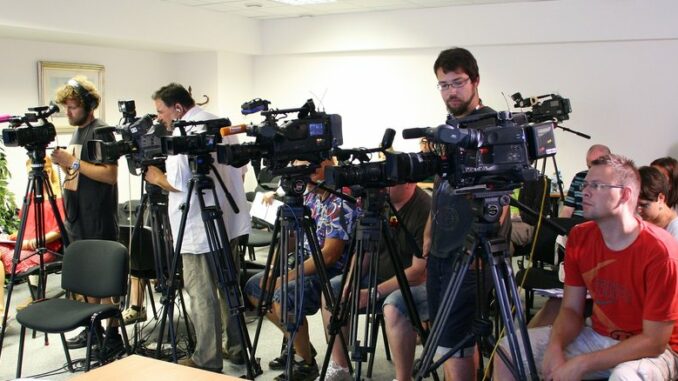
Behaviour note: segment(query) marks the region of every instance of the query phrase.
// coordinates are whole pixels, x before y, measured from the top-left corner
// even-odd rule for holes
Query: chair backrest
[[[145,226],[139,231],[134,231],[133,226],[127,225],[119,225],[119,232],[118,241],[128,248],[130,255],[130,271],[133,273],[143,273],[145,278],[155,278],[155,273],[154,253],[152,232],[149,227]]]
[[[541,224],[541,230],[538,234],[533,259],[551,264],[557,264],[561,259],[556,253],[556,239],[559,234],[556,231],[545,224]],[[553,218],[551,221],[562,227],[568,232],[577,224],[584,222],[586,220],[576,217],[578,218]]]
[[[99,240],[82,240],[71,243],[65,250],[62,267],[62,288],[75,293],[98,298],[117,296],[124,296],[127,291],[127,280],[129,272],[129,262],[127,250],[121,243],[115,241]]]

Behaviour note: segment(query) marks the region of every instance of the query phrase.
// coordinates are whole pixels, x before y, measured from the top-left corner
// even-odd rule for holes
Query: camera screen
[[[323,123],[310,123],[309,126],[309,135],[312,136],[320,136],[324,134],[324,127]]]

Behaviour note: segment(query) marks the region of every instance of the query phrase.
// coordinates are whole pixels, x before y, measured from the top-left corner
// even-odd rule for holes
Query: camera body
[[[555,139],[553,131],[555,122],[530,123],[525,114],[511,114],[507,112],[491,113],[460,119],[449,117],[446,123],[435,128],[413,129],[403,131],[404,138],[426,137],[433,143],[434,155],[425,155],[421,153],[409,154],[419,156],[416,160],[424,163],[423,168],[436,169],[438,175],[457,189],[482,186],[486,189],[500,191],[511,190],[519,187],[522,182],[536,180],[539,172],[530,165],[535,160],[554,155],[556,151]]]
[[[192,121],[177,120],[173,122],[173,128],[179,128],[182,134],[178,136],[164,136],[161,140],[161,150],[163,154],[168,155],[186,154],[187,155],[200,155],[210,153],[215,151],[218,143],[221,142],[220,128],[231,126],[231,121],[227,118],[221,118],[212,120]],[[204,126],[204,130],[197,133],[186,134],[185,127],[190,126],[195,126],[197,125]]]
[[[515,103],[513,107],[522,108],[531,108],[531,111],[526,112],[529,120],[535,123],[552,120],[561,121],[569,119],[569,115],[572,111],[571,107],[570,100],[559,95],[555,94],[550,94],[531,97],[524,99],[519,92],[511,96]]]
[[[217,148],[217,158],[220,163],[239,167],[250,161],[260,161],[275,174],[281,174],[294,169],[288,168],[289,163],[295,160],[309,161],[314,166],[325,160],[331,158],[333,149],[339,146],[343,141],[340,116],[336,114],[327,114],[316,110],[312,100],[308,100],[300,109],[266,110],[260,112],[266,119],[261,125],[247,127],[246,131],[248,135],[256,137],[255,142],[236,145],[219,144]],[[299,113],[297,119],[288,120],[281,124],[278,123],[279,117],[284,118],[287,114],[295,112]],[[259,100],[258,104],[268,105],[268,101]],[[246,102],[243,106],[248,105],[253,102]]]
[[[26,113],[23,117],[18,116],[6,118],[9,123],[9,128],[2,129],[2,137],[4,145],[8,147],[25,147],[29,149],[33,149],[41,147],[44,148],[56,138],[56,130],[53,124],[46,119],[54,113],[60,111],[56,105],[52,104],[49,106],[45,106],[29,108],[30,113]]]
[[[383,188],[406,183],[420,182],[439,172],[440,163],[433,153],[405,153],[384,151],[385,160],[377,162],[363,162],[356,164],[343,164],[338,166],[325,168],[325,182],[329,185],[337,188],[354,186],[358,185],[364,188]]]
[[[161,138],[167,134],[166,129],[160,124],[154,123],[155,115],[148,114],[140,118],[136,117],[135,102],[132,100],[118,102],[119,108],[124,120],[122,125],[117,127],[107,127],[103,130],[111,130],[121,135],[121,140],[113,142],[104,142],[100,140],[95,140],[88,142],[88,149],[93,153],[94,163],[112,162],[116,161],[122,156],[126,156],[130,172],[134,175],[138,175],[138,170],[152,164],[164,161],[164,157],[161,148]]]

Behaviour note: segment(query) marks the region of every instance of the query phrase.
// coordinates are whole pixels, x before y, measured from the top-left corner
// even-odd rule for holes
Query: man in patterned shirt
[[[308,207],[316,226],[316,234],[328,277],[331,278],[341,273],[347,260],[349,235],[355,218],[353,207],[336,196],[309,183],[304,199],[304,205]],[[303,277],[304,286],[301,310],[304,318],[295,336],[293,345],[295,354],[291,380],[313,380],[318,377],[319,372],[317,364],[312,353],[309,337],[308,324],[305,316],[314,314],[319,310],[321,303],[321,291],[323,286],[317,274],[315,264],[312,257],[308,256],[306,260],[296,268],[291,268],[288,274],[287,305],[288,310],[296,309],[294,305],[295,285],[296,277]],[[276,275],[270,275],[275,281],[272,309],[267,316],[287,337],[289,333],[280,325],[281,307],[281,278],[275,279]],[[262,292],[263,273],[259,273],[251,278],[246,284],[245,291],[253,304],[258,305]],[[334,164],[331,160],[325,160],[311,177],[311,181],[315,183],[323,181],[325,168]],[[274,368],[279,369],[277,365],[282,359],[275,359],[270,365]],[[305,241],[304,248],[310,253],[309,243]],[[285,374],[281,374],[275,380],[286,379]],[[302,275],[296,272],[303,267]]]

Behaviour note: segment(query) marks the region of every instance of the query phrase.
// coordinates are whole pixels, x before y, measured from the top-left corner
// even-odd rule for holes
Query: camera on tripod
[[[220,129],[231,126],[231,121],[227,118],[220,118],[210,120],[194,121],[175,120],[172,124],[173,128],[178,128],[182,131],[180,136],[167,136],[162,138],[162,152],[166,155],[175,155],[179,154],[196,155],[204,154],[214,152],[221,141],[221,136]],[[204,126],[204,131],[188,134],[184,131],[187,126],[196,126],[198,125]]]
[[[515,101],[514,107],[519,108],[531,108],[531,110],[525,113],[529,121],[535,123],[554,120],[561,121],[569,119],[569,115],[572,111],[570,103],[570,100],[559,95],[553,94],[542,95],[525,99],[518,91],[510,97]]]
[[[338,188],[358,185],[364,188],[383,188],[405,183],[412,183],[421,181],[437,173],[437,164],[433,153],[403,153],[390,151],[395,133],[393,129],[386,129],[380,147],[371,149],[338,149],[333,152],[340,159],[340,165],[326,168],[325,173],[325,183]],[[369,162],[369,153],[379,152],[383,154],[386,159],[376,162]]]
[[[485,189],[498,191],[511,190],[519,187],[522,182],[536,180],[539,172],[530,165],[535,160],[554,155],[556,150],[553,121],[534,124],[530,123],[524,114],[512,114],[508,112],[499,112],[457,119],[450,115],[445,124],[432,128],[411,128],[403,131],[403,137],[407,139],[425,137],[433,144],[435,155],[429,155],[421,153],[407,154],[413,157],[409,162],[422,162],[421,167],[431,169],[456,188],[467,188],[482,185]],[[489,125],[481,129],[471,127]]]
[[[0,117],[0,122],[9,122],[9,128],[2,129],[2,137],[4,145],[8,147],[16,147],[21,146],[30,149],[41,147],[45,147],[56,138],[56,131],[54,125],[46,119],[59,110],[57,105],[52,103],[48,106],[44,106],[29,108],[27,109],[32,112],[24,114],[24,116],[4,116]]]
[[[227,134],[246,132],[248,136],[256,137],[255,142],[236,145],[219,144],[217,148],[217,156],[220,163],[239,167],[250,161],[259,162],[263,159],[264,165],[275,174],[282,174],[295,169],[287,165],[294,160],[301,160],[310,162],[312,166],[332,157],[332,150],[343,143],[340,115],[317,111],[313,101],[309,99],[301,108],[268,110],[269,101],[257,99],[242,104],[242,114],[248,114],[259,111],[266,118],[261,124],[254,126],[246,126],[235,128]],[[297,113],[297,119],[290,119],[279,125],[279,120],[284,119],[289,113]]]
[[[136,116],[135,100],[118,101],[118,107],[123,116],[121,125],[116,127],[107,127],[97,128],[97,132],[112,131],[121,135],[121,140],[113,142],[106,142],[99,140],[88,141],[88,150],[93,153],[95,163],[116,162],[122,155],[126,156],[130,173],[138,176],[138,170],[148,165],[162,163],[164,159],[161,148],[161,137],[167,135],[166,129],[160,124],[154,123],[155,115],[148,114],[140,118]]]

